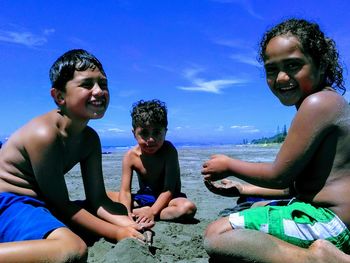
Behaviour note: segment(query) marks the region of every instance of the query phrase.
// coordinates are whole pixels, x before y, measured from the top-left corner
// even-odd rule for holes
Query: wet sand
[[[184,147],[178,148],[181,171],[182,190],[197,206],[196,222],[186,224],[158,221],[153,229],[155,235],[153,238],[153,246],[149,247],[131,239],[126,239],[116,244],[101,239],[89,248],[89,253],[88,262],[138,262],[142,263],[155,262],[208,262],[209,258],[203,247],[203,234],[207,225],[219,217],[219,212],[226,208],[230,208],[234,206],[236,202],[236,198],[228,198],[215,195],[208,191],[204,185],[202,177],[200,173],[202,163],[206,160],[213,154],[222,153],[237,158],[249,161],[255,161],[259,162],[272,161],[278,149],[278,146],[220,146],[216,147]],[[106,190],[118,191],[120,183],[122,157],[125,151],[119,150],[110,154],[103,154],[103,168]],[[71,199],[82,199],[84,198],[81,178],[79,168],[75,167],[68,174],[66,179],[69,190]],[[133,191],[137,191],[137,181],[133,182]]]

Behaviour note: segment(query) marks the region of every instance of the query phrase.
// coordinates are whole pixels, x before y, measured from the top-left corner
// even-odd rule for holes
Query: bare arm
[[[118,227],[131,227],[135,230],[141,230],[141,227],[128,217],[127,210],[124,205],[117,203],[113,203],[111,199],[109,199],[106,193],[102,174],[101,147],[98,135],[91,128],[89,136],[90,140],[89,144],[92,148],[92,149],[87,158],[81,161],[81,167],[83,178],[86,197],[88,202],[96,211],[98,217]],[[141,237],[139,232],[135,231],[131,231],[129,237]]]
[[[204,180],[206,187],[212,192],[219,195],[228,197],[249,196],[274,197],[285,197],[290,196],[289,188],[283,189],[282,190],[265,188],[246,183],[242,183],[235,181],[227,179],[222,179],[221,182],[217,182],[208,180]]]
[[[132,172],[133,174],[132,167],[132,150],[126,153],[123,159],[122,166],[122,176],[119,197],[120,202],[125,205],[129,214],[131,214],[131,206],[132,202],[131,195],[131,188]]]
[[[207,180],[217,180],[232,175],[258,186],[270,188],[281,189],[286,188],[293,183],[296,178],[310,161],[322,141],[335,127],[335,122],[345,102],[342,97],[331,91],[322,91],[309,96],[304,101],[301,105],[294,119],[286,139],[273,163],[251,163],[233,159],[223,155],[217,155],[212,157],[212,159],[204,163],[202,172]]]

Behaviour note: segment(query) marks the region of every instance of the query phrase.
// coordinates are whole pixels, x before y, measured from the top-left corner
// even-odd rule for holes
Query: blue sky
[[[104,145],[124,145],[132,143],[130,112],[131,106],[136,100],[157,98],[167,103],[169,123],[168,139],[178,143],[184,142],[203,143],[240,143],[244,138],[251,139],[274,134],[278,127],[289,126],[295,111],[295,107],[285,107],[271,94],[265,82],[263,68],[256,61],[258,43],[265,30],[285,18],[300,17],[318,22],[325,33],[336,41],[343,64],[350,66],[350,1],[300,0],[291,1],[273,0],[134,0],[81,1],[25,0],[0,0],[0,52],[1,120],[0,139],[6,137],[32,118],[56,107],[49,94],[50,86],[48,71],[55,59],[69,49],[82,48],[91,52],[100,59],[108,76],[111,99],[109,109],[103,119],[91,121],[90,125],[98,131]],[[346,87],[350,85],[348,75],[345,70]]]

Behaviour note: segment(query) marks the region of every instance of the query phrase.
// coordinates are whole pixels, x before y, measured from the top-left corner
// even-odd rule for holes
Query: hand
[[[226,177],[230,175],[229,170],[229,162],[232,159],[225,155],[213,155],[210,160],[206,161],[203,165],[203,168],[201,172],[204,176],[204,179],[214,181],[225,178]]]
[[[222,196],[229,197],[235,197],[240,196],[241,193],[243,189],[243,185],[241,183],[234,181],[226,179],[222,179],[224,180],[221,180],[221,183],[213,182],[215,181],[204,180],[204,183],[208,189],[209,190],[214,193]]]
[[[136,223],[140,224],[141,225],[148,225],[146,226],[152,225],[153,227],[154,223],[154,216],[150,206],[146,206],[145,207],[137,208],[133,210],[133,213],[136,219]]]
[[[124,227],[119,227],[119,229],[116,234],[116,240],[119,241],[126,238],[133,238],[141,241],[142,242],[146,242],[146,239],[144,235],[138,231],[132,226],[122,226]]]

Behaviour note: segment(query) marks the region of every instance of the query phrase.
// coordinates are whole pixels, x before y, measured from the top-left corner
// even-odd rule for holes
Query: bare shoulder
[[[310,95],[304,100],[300,107],[300,111],[305,109],[309,111],[311,110],[314,111],[323,111],[326,113],[336,113],[345,109],[348,108],[348,104],[346,100],[340,95],[337,92],[329,90],[325,90]]]
[[[14,133],[11,139],[13,140],[15,144],[26,149],[30,149],[34,147],[42,147],[46,145],[49,145],[56,140],[58,137],[57,118],[55,118],[55,114],[53,112],[49,112],[45,114],[40,116],[33,119]]]
[[[124,154],[123,158],[123,162],[126,162],[131,163],[136,159],[140,159],[141,151],[140,147],[137,145],[130,149]]]
[[[175,146],[169,141],[165,140],[161,149],[162,153],[165,154],[173,154],[171,155],[176,154],[177,156],[177,150]]]

